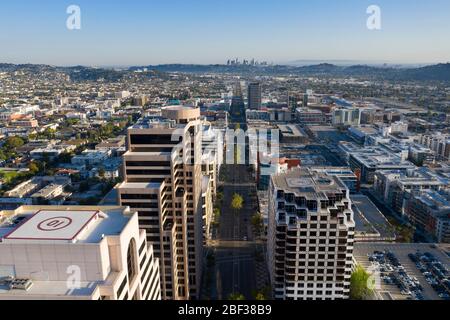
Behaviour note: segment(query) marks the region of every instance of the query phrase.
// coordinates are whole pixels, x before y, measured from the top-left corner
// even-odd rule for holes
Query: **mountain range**
[[[8,71],[27,70],[32,72],[45,71],[52,71],[64,73],[70,76],[72,81],[95,81],[100,79],[104,79],[108,81],[117,81],[138,71],[148,70],[141,73],[145,76],[151,76],[157,73],[170,73],[174,72],[183,73],[222,73],[256,75],[289,75],[308,76],[333,77],[352,77],[362,79],[375,80],[422,81],[450,81],[450,63],[432,65],[416,68],[403,68],[383,67],[364,65],[342,66],[326,63],[304,66],[291,66],[285,65],[263,66],[237,65],[238,66],[220,65],[168,64],[163,65],[135,66],[125,69],[120,70],[104,68],[97,68],[81,66],[67,67],[60,67],[45,65],[23,64],[20,65],[0,63],[0,71]]]
[[[164,72],[208,73],[246,73],[268,75],[286,75],[313,76],[346,77],[353,77],[371,79],[417,81],[450,81],[450,63],[433,65],[417,68],[404,68],[382,67],[364,65],[340,66],[333,64],[324,63],[315,65],[301,66],[289,66],[285,65],[265,66],[264,67],[258,66],[241,65],[237,66],[219,65],[193,65],[176,64],[149,66],[131,67],[129,70],[133,71],[146,69]]]

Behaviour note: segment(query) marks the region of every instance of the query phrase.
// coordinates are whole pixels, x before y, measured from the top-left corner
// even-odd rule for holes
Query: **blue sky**
[[[445,0],[239,0],[73,0],[16,0],[0,2],[0,62],[25,63],[44,63],[56,65],[137,65],[167,63],[222,63],[231,57],[252,58],[282,63],[301,59],[310,60],[340,60],[385,61],[399,63],[430,63],[450,61],[450,1]],[[73,3],[81,7],[82,30],[70,31],[66,28],[66,8]],[[382,31],[369,31],[366,26],[367,15],[366,10],[371,3],[380,6],[382,15]]]

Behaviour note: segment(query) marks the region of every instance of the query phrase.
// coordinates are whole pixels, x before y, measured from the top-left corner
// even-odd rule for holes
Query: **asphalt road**
[[[252,240],[253,236],[250,222],[251,218],[256,211],[254,200],[251,199],[251,194],[256,192],[256,183],[251,183],[251,176],[246,166],[240,165],[227,166],[226,172],[228,173],[227,181],[224,185],[224,198],[220,223],[219,234],[219,239],[223,241],[243,241],[245,236],[248,240]],[[238,194],[242,196],[244,200],[244,206],[242,210],[238,211],[232,209],[231,206],[232,199],[234,194]]]
[[[256,194],[256,184],[251,175],[246,165],[228,165],[225,169],[228,174],[223,188],[224,198],[217,238],[210,244],[210,248],[215,251],[215,263],[212,299],[227,300],[231,294],[236,293],[243,294],[245,298],[250,300],[254,298],[252,293],[257,289],[256,254],[257,248],[263,244],[255,242],[251,224],[251,218],[256,211],[256,201],[252,198],[252,194]],[[244,206],[242,210],[236,211],[231,208],[231,202],[234,194],[238,193],[244,198]]]

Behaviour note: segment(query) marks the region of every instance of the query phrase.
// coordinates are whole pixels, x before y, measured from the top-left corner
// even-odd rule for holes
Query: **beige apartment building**
[[[124,156],[124,173],[125,181],[118,188],[120,205],[130,207],[138,212],[140,228],[147,232],[147,241],[153,245],[156,257],[160,258],[161,284],[162,298],[168,300],[186,300],[198,298],[201,278],[203,237],[202,196],[208,190],[202,189],[201,150],[202,152],[200,109],[173,105],[162,109],[161,115],[144,118],[128,130],[127,151]]]

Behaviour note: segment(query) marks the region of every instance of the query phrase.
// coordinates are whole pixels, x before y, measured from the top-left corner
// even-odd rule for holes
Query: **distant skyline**
[[[0,3],[0,63],[31,63],[57,65],[122,66],[176,63],[221,64],[236,57],[285,64],[301,60],[318,61],[351,61],[368,63],[417,64],[445,63],[450,61],[450,1],[446,0],[351,0],[341,1],[319,0],[312,1],[300,0],[216,0],[137,0],[133,1],[105,0],[44,0],[40,1],[16,0]],[[70,31],[66,27],[67,14],[66,10],[69,5],[78,5],[81,9],[81,30]],[[370,30],[366,27],[367,7],[374,4],[381,8],[381,30]]]

